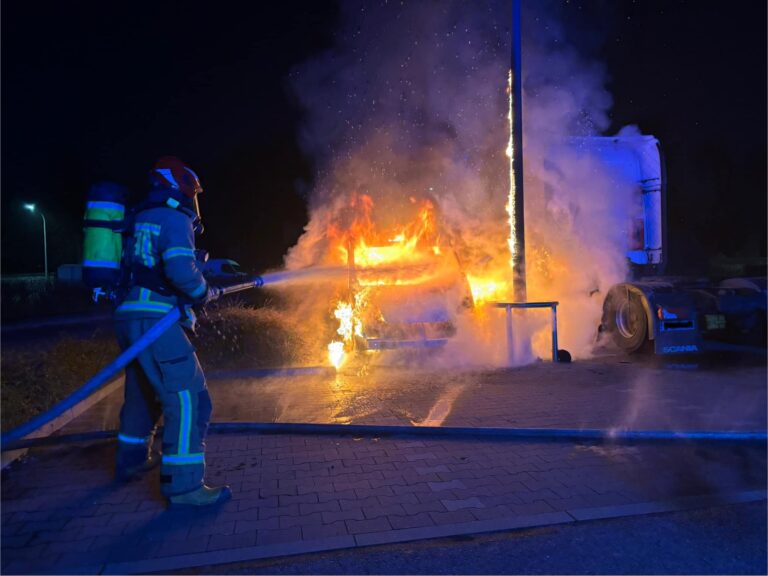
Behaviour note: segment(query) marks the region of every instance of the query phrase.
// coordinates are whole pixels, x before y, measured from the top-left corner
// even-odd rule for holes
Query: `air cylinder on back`
[[[93,185],[88,192],[84,220],[83,281],[89,288],[115,288],[119,283],[121,274],[120,270],[123,246],[122,234],[125,224],[125,204],[127,197],[127,190],[122,186],[108,182],[100,182]]]

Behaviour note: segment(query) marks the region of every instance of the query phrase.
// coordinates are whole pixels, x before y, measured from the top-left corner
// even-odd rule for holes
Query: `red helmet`
[[[152,184],[163,188],[169,188],[177,190],[191,198],[195,198],[196,194],[204,192],[196,173],[178,158],[171,156],[166,156],[157,160],[153,169],[150,174],[150,179]]]

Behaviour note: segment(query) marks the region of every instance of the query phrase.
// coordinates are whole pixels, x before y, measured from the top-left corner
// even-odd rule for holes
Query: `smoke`
[[[504,145],[506,137],[504,80],[508,66],[508,13],[493,4],[434,1],[400,5],[347,3],[337,47],[294,72],[296,90],[309,115],[302,139],[305,149],[318,159],[322,167],[318,184],[310,199],[311,219],[305,234],[286,259],[290,268],[318,259],[325,250],[323,237],[329,223],[340,217],[350,193],[366,193],[374,199],[376,223],[386,227],[389,216],[400,215],[410,196],[434,197],[448,227],[471,228],[479,233],[491,223],[503,243],[504,206],[506,190]]]
[[[602,66],[583,57],[569,43],[565,28],[557,21],[529,12],[524,14],[525,22],[536,22],[536,32],[524,37],[524,68],[525,184],[528,290],[529,300],[560,300],[559,327],[561,342],[576,356],[588,356],[591,352],[601,314],[602,299],[611,285],[624,279],[626,272],[624,251],[629,235],[628,227],[635,208],[632,202],[633,182],[626,181],[583,147],[573,143],[574,137],[587,137],[602,134],[609,126],[608,114],[612,100],[605,88],[606,75]],[[541,330],[533,343],[538,351],[548,344],[548,335]]]
[[[429,198],[437,205],[443,230],[467,275],[511,278],[507,240],[509,233],[505,207],[509,190],[509,166],[505,151],[508,139],[506,79],[510,64],[511,2],[493,0],[469,2],[436,0],[413,3],[343,3],[341,22],[334,48],[295,69],[290,78],[307,115],[301,142],[320,167],[316,186],[309,199],[310,220],[297,244],[285,256],[288,269],[331,263],[330,228],[342,228],[350,222],[349,198],[354,194],[366,194],[374,200],[374,222],[383,228],[410,217],[408,198]],[[528,300],[559,300],[559,327],[562,345],[579,357],[590,354],[600,316],[602,295],[626,274],[623,254],[632,205],[631,186],[570,139],[599,134],[608,127],[611,98],[605,89],[606,77],[603,67],[582,57],[568,42],[567,29],[553,17],[555,3],[529,2],[523,14],[524,145]],[[457,354],[451,354],[452,361],[498,364],[508,362],[503,349],[504,329],[500,318],[458,319]],[[548,314],[532,310],[516,327],[521,338],[532,331],[534,350],[546,358],[550,351]]]

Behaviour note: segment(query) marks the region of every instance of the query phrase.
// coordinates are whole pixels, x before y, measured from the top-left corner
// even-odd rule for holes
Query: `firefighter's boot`
[[[152,450],[144,461],[138,464],[132,466],[128,466],[117,464],[115,472],[115,479],[119,482],[128,482],[135,479],[145,472],[149,471],[157,467],[161,461],[160,453]]]
[[[196,490],[182,494],[170,496],[168,498],[170,506],[174,507],[181,506],[205,506],[222,503],[228,500],[233,496],[229,486],[213,487],[202,485]]]

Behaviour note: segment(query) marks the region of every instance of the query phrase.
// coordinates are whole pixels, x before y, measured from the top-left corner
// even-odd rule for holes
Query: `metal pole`
[[[556,310],[557,306],[555,303],[552,307],[552,361],[556,363],[558,360],[557,349],[558,351],[557,332],[557,314]]]
[[[512,307],[507,305],[506,310],[506,333],[507,337],[508,357],[508,362],[511,367],[514,363],[514,352],[512,312]]]
[[[525,246],[524,201],[523,137],[522,83],[521,0],[513,0],[512,29],[513,34],[512,43],[512,91],[513,111],[512,132],[513,146],[512,163],[514,175],[515,194],[512,200],[514,212],[514,235],[513,242],[516,248],[513,258],[514,282],[514,297],[517,302],[527,302]]]
[[[48,276],[48,269],[47,246],[47,239],[46,224],[46,220],[41,210],[40,212],[43,222],[43,226],[44,248],[44,271],[45,279],[47,282]]]

